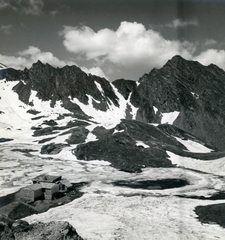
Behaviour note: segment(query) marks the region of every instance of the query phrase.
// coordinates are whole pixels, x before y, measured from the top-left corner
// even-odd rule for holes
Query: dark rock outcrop
[[[5,74],[6,70],[2,69],[0,69],[0,80],[4,79],[5,78]]]
[[[5,77],[5,75],[7,68],[4,64],[0,63],[0,80],[4,79]]]
[[[198,218],[200,222],[209,224],[210,223],[215,223],[225,228],[225,204],[223,203],[219,204],[215,204],[203,206],[197,206],[195,209],[195,211],[198,216]]]
[[[166,151],[167,147],[171,146],[172,148],[184,149],[184,146],[178,142],[175,138],[169,136],[154,126],[136,121],[128,120],[124,120],[112,130],[104,130],[100,127],[92,132],[97,134],[99,140],[78,145],[76,149],[72,152],[77,156],[78,159],[87,160],[103,160],[108,161],[115,167],[121,170],[132,172],[136,172],[141,171],[142,168],[147,167],[169,167],[173,166],[168,158]],[[140,141],[150,147],[146,148],[137,145],[137,141]]]
[[[43,146],[42,146],[41,150],[41,154],[45,154],[54,155],[60,153],[64,147],[69,146],[65,144],[59,144],[51,143]]]
[[[1,215],[0,216],[0,239],[3,240],[44,240],[42,239],[51,240],[82,240],[82,239],[78,234],[74,228],[67,222],[54,222],[54,221],[47,223],[38,222],[33,224],[30,224],[25,221],[19,220],[18,221],[14,221],[8,218]]]
[[[79,144],[85,141],[85,139],[86,139],[89,132],[85,127],[80,127],[76,128],[72,129],[73,130],[69,132],[73,132],[72,133],[68,139],[65,141],[69,144]]]
[[[20,219],[20,218],[24,218],[33,214],[37,214],[37,211],[31,206],[30,205],[23,202],[17,201],[19,202],[15,201],[13,202],[8,204],[0,209],[0,213],[3,214],[9,218],[13,220]]]
[[[104,111],[108,108],[108,104],[111,104],[111,101],[114,105],[118,106],[118,99],[113,90],[109,82],[102,78],[92,75],[88,75],[79,68],[75,66],[66,66],[62,68],[55,68],[48,64],[44,64],[39,61],[32,65],[31,69],[24,69],[23,71],[11,69],[6,70],[6,79],[9,81],[22,80],[14,87],[14,91],[18,92],[19,99],[27,104],[33,105],[29,100],[31,94],[31,90],[37,91],[37,97],[45,101],[51,100],[51,106],[54,107],[56,101],[61,100],[64,107],[74,112],[74,110],[81,111],[78,106],[70,101],[70,99],[77,98],[81,102],[88,105],[88,95],[92,96],[93,98],[92,104],[99,110]],[[97,85],[98,83],[104,94],[102,94]]]
[[[185,146],[176,140],[175,136],[179,137],[184,140],[190,140],[201,143],[201,141],[193,136],[173,126],[167,124],[156,126],[132,120],[122,120],[115,128],[108,130],[102,127],[97,127],[91,132],[97,136],[97,140],[93,142],[89,142],[78,145],[73,151],[77,158],[81,160],[102,160],[109,161],[112,165],[112,166],[124,171],[135,172],[139,172],[142,168],[149,167],[173,167],[166,152],[169,151],[181,156],[204,160],[206,161],[220,158],[225,156],[225,151],[219,152],[220,151],[205,153],[197,153],[188,151]]]

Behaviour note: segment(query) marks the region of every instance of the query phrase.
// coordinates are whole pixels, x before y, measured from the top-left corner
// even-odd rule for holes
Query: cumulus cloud
[[[17,56],[11,56],[1,55],[0,53],[0,61],[9,67],[11,67],[17,69],[22,69],[26,67],[29,68],[31,67],[33,63],[38,61],[39,60],[43,62],[44,63],[48,63],[56,67],[61,67],[67,65],[72,65],[75,63],[71,61],[64,61],[60,60],[56,57],[50,52],[42,52],[39,48],[32,46],[31,46],[26,49],[17,53]]]
[[[95,61],[102,64],[110,62],[125,69],[129,69],[132,71],[135,69],[143,69],[150,70],[154,67],[161,67],[170,59],[175,55],[180,55],[188,60],[196,60],[205,65],[213,63],[217,65],[225,70],[225,50],[206,49],[216,43],[216,41],[211,39],[205,41],[202,45],[206,50],[203,50],[200,54],[196,54],[196,48],[198,43],[194,43],[186,41],[170,40],[165,39],[160,33],[150,29],[148,31],[143,24],[134,22],[133,23],[124,21],[120,25],[116,31],[106,28],[96,32],[87,26],[77,27],[71,27],[65,26],[63,31],[59,32],[63,39],[63,43],[66,49],[70,52],[83,57],[87,60],[97,60]],[[172,22],[171,27],[183,27],[191,25],[198,26],[199,24],[196,19],[184,21],[177,19]]]
[[[173,28],[184,27],[191,26],[195,26],[195,27],[199,26],[199,23],[197,19],[193,19],[183,20],[179,19],[175,19],[170,23],[166,24],[167,27]]]
[[[21,65],[21,67],[30,67],[32,63],[36,62],[39,60],[43,62],[44,63],[48,63],[53,66],[57,67],[61,67],[67,65],[72,65],[75,63],[71,61],[64,61],[60,60],[56,57],[50,52],[42,52],[39,48],[32,46],[31,46],[26,49],[22,51],[18,52],[19,57],[21,57],[25,59],[25,64]]]
[[[64,27],[64,30],[59,34],[64,37],[63,43],[66,49],[70,52],[85,56],[87,60],[98,59],[109,61],[115,64],[129,68],[134,67],[148,67],[149,69],[152,67],[160,67],[169,59],[175,55],[179,54],[188,59],[191,57],[191,52],[195,48],[193,44],[185,42],[167,40],[161,36],[158,32],[151,30],[147,30],[144,25],[136,22],[132,23],[124,21],[120,24],[119,28],[115,31],[107,28],[100,30],[97,32],[86,26],[80,27]],[[189,45],[188,49],[183,45]]]
[[[208,65],[212,63],[216,65],[225,70],[225,51],[223,50],[211,49],[207,49],[209,50],[204,51],[197,56],[192,58],[197,61],[198,61],[204,65]]]
[[[0,31],[7,35],[11,34],[12,25],[8,24],[9,25],[3,25],[0,27]]]
[[[79,67],[74,61],[67,61],[61,60],[56,57],[50,52],[44,52],[42,51],[38,48],[33,46],[29,46],[28,48],[24,50],[17,53],[17,56],[11,56],[1,55],[0,53],[0,62],[11,68],[20,69],[29,68],[31,67],[33,63],[37,62],[39,60],[44,63],[47,63],[55,67],[62,67],[68,65],[76,65]],[[99,67],[95,67],[90,69],[82,67],[80,68],[87,73],[90,73],[98,76],[107,78],[104,73]]]
[[[90,74],[98,76],[103,78],[108,79],[108,78],[100,67],[93,67],[89,69],[85,67],[81,67],[82,71],[87,72],[85,73]]]

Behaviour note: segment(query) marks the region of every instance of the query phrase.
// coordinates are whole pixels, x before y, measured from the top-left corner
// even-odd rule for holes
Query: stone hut
[[[42,182],[49,183],[56,183],[56,182],[61,180],[62,177],[60,176],[54,176],[42,174],[42,175],[36,177],[32,180],[33,182],[33,184]]]
[[[62,192],[66,192],[71,189],[73,185],[66,179],[61,179],[59,182],[59,191]]]
[[[43,192],[42,185],[37,183],[35,184],[33,184],[25,187],[20,190],[20,198],[24,200],[29,202],[30,201],[34,201],[43,196]]]
[[[49,183],[41,182],[40,185],[42,186],[44,195],[44,199],[49,200],[51,200],[54,193],[59,192],[59,184],[53,183]]]
[[[42,174],[42,175],[35,177],[32,181],[34,183],[30,185],[21,189],[20,192],[20,198],[28,202],[32,202],[38,199],[43,199],[50,200],[53,198],[53,194],[59,192],[64,193],[71,189],[73,185],[66,179],[62,179],[62,177],[60,176],[56,176],[46,175]]]

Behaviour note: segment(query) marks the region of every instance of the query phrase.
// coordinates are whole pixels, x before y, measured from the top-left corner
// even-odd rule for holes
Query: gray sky
[[[0,0],[0,62],[10,67],[18,68],[31,67],[32,63],[38,60],[60,67],[73,64],[77,65],[87,72],[104,76],[111,80],[119,78],[132,79],[136,80],[154,67],[159,68],[174,55],[179,54],[187,59],[200,61],[204,65],[214,63],[225,70],[225,0]]]

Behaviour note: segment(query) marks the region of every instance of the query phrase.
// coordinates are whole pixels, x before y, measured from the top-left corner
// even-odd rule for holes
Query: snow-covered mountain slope
[[[224,122],[223,102],[224,72],[215,66],[204,67],[198,63],[188,61],[176,56],[161,69],[152,71],[140,78],[138,82],[120,79],[110,83],[102,78],[86,74],[76,67],[54,68],[39,61],[30,68],[19,71],[12,69],[5,69],[5,79],[0,80],[0,192],[0,197],[9,194],[30,183],[33,177],[45,173],[64,176],[72,182],[86,182],[90,184],[83,188],[83,197],[63,206],[55,208],[45,213],[26,218],[28,222],[58,220],[69,221],[77,230],[80,235],[87,239],[138,239],[152,239],[183,239],[220,239],[225,234],[225,230],[218,225],[201,225],[194,210],[196,206],[217,203],[225,203],[224,190],[225,157],[224,148],[224,138],[219,135],[220,145],[212,131],[224,133],[220,129]],[[202,90],[201,84],[205,84]]]
[[[120,79],[111,83],[102,78],[87,74],[75,66],[60,68],[54,68],[48,64],[44,64],[39,61],[30,68],[23,71],[19,71],[12,69],[6,69],[6,79],[1,81],[1,115],[2,139],[12,139],[16,142],[22,142],[23,138],[39,144],[41,154],[53,154],[61,152],[65,148],[70,149],[77,159],[84,160],[102,160],[109,161],[114,167],[127,171],[141,171],[141,169],[149,166],[154,167],[169,167],[173,166],[167,151],[183,156],[204,159],[213,159],[225,156],[224,152],[211,152],[223,147],[223,137],[220,141],[220,147],[217,139],[212,134],[212,141],[208,135],[212,130],[207,128],[208,132],[202,133],[206,126],[212,126],[217,133],[220,126],[216,127],[212,121],[219,118],[221,122],[225,114],[217,108],[212,109],[213,103],[206,106],[207,99],[214,101],[218,98],[210,92],[220,83],[221,89],[225,88],[222,80],[225,75],[220,69],[214,66],[204,67],[198,63],[187,61],[177,55],[162,68],[144,75],[138,82]],[[194,69],[202,78],[206,75],[207,88],[202,92],[199,86],[199,80],[195,79]],[[209,83],[210,78],[215,78],[210,87]],[[192,93],[198,94],[198,100]],[[192,145],[197,145],[197,147],[190,147],[190,141]],[[225,99],[221,97],[221,104]],[[198,126],[199,130],[193,131]],[[221,94],[221,90],[215,93]],[[179,73],[182,69],[184,74]]]

